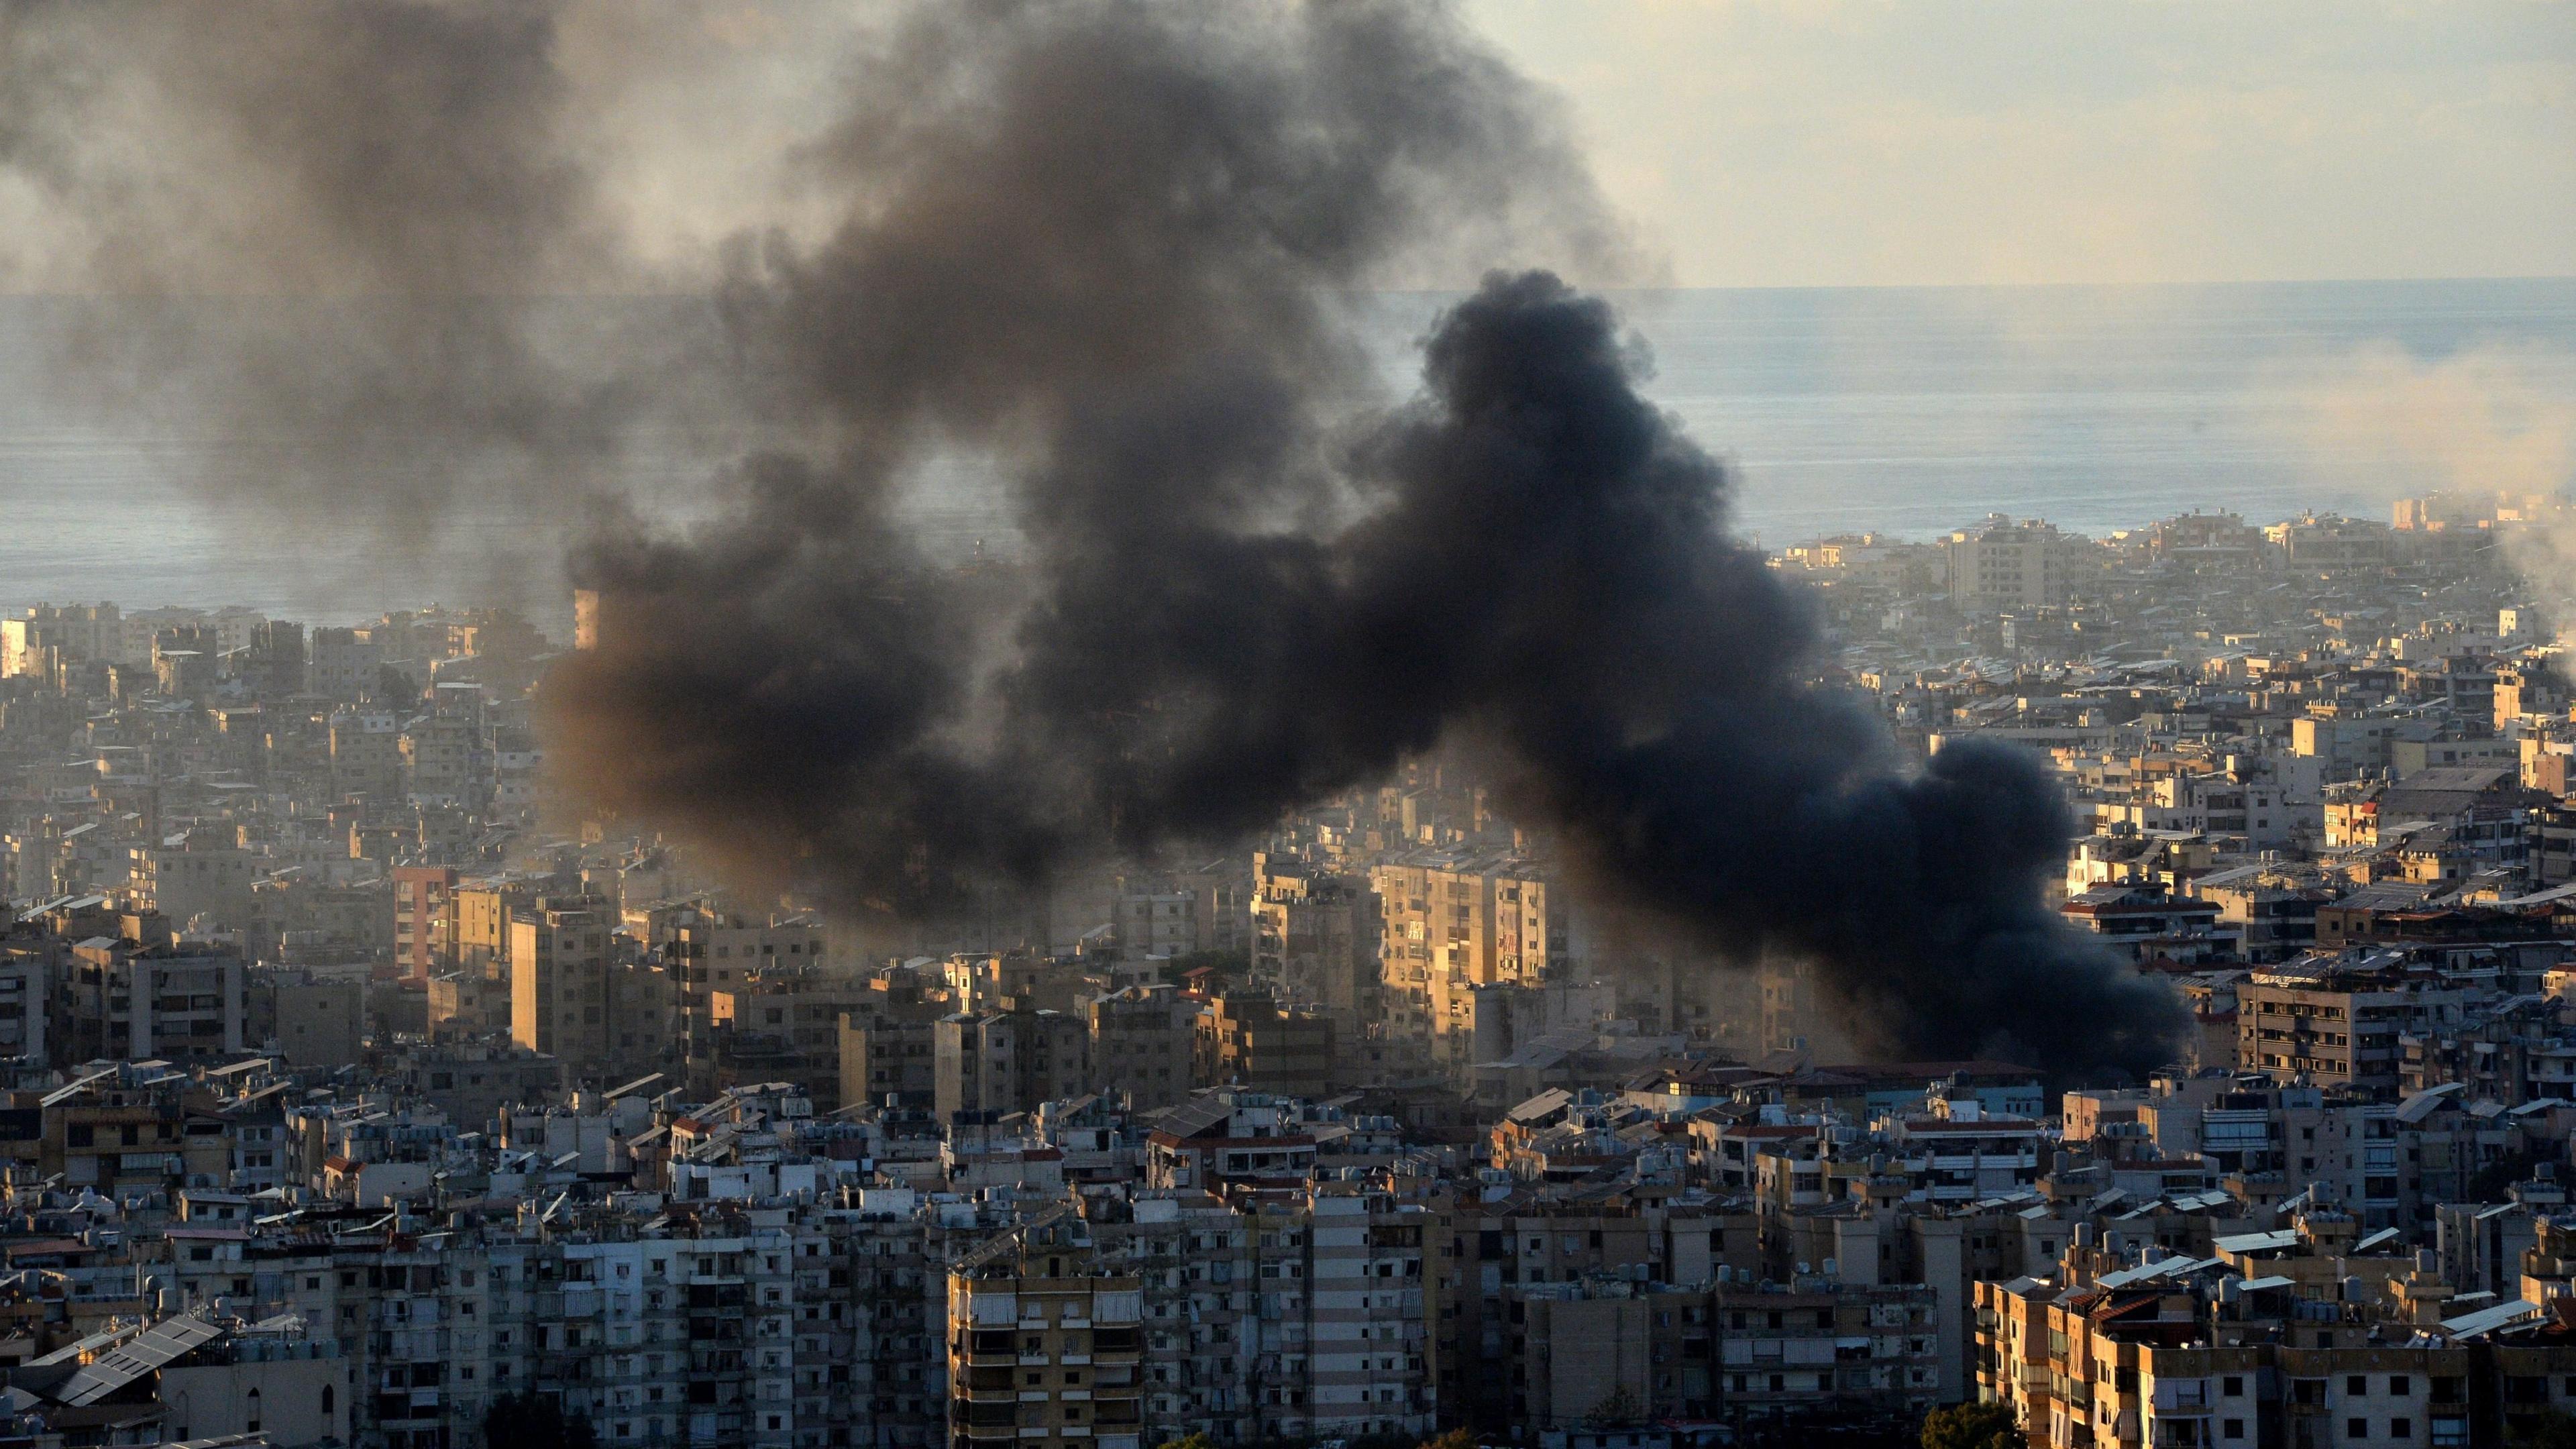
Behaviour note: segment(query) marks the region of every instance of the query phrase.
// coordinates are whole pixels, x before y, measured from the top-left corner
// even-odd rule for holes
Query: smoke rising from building
[[[42,377],[75,413],[145,417],[187,439],[186,478],[246,528],[329,527],[365,540],[371,567],[448,585],[465,550],[440,544],[462,522],[482,525],[464,583],[486,599],[516,599],[513,586],[563,546],[554,524],[584,494],[617,491],[620,446],[632,429],[707,427],[718,374],[702,353],[718,337],[704,304],[603,299],[649,286],[601,185],[588,115],[604,98],[565,68],[566,34],[586,11],[563,0],[356,0],[323,8],[282,0],[219,4],[130,0],[0,0],[0,287],[56,297],[64,356]]]
[[[2023,756],[1968,747],[1909,773],[1867,709],[1810,685],[1815,630],[1803,601],[1725,533],[1728,475],[1635,391],[1643,360],[1607,305],[1540,271],[1498,271],[1432,329],[1417,397],[1389,402],[1362,340],[1367,292],[1531,254],[1601,267],[1624,251],[1549,103],[1436,8],[1401,3],[1241,7],[1089,0],[928,6],[863,51],[843,115],[799,151],[804,175],[842,200],[843,220],[819,238],[747,230],[717,285],[729,343],[722,385],[766,443],[726,470],[704,521],[670,532],[647,510],[610,511],[577,552],[576,574],[603,595],[601,644],[559,668],[544,688],[553,757],[591,797],[712,843],[748,874],[792,876],[854,909],[928,915],[989,882],[1025,882],[1109,850],[1230,837],[1444,743],[1476,754],[1514,817],[1549,834],[1595,886],[1729,953],[1808,955],[1865,1040],[1891,1053],[1961,1055],[2000,1043],[2065,1071],[2161,1062],[2177,1020],[2165,994],[2059,927],[2038,891],[2073,827],[2051,781]],[[933,565],[904,527],[901,501],[927,467],[964,458],[1003,481],[1029,548],[1022,567],[978,573]],[[435,347],[402,379],[405,405],[449,407],[443,388],[523,384]],[[551,113],[481,139],[537,152],[483,163],[541,177],[565,126]],[[544,436],[580,438],[586,390],[524,382]],[[540,246],[487,264],[526,283],[588,223],[539,219]],[[316,125],[253,137],[268,172],[315,178],[294,156]],[[480,439],[505,421],[458,401],[455,423]],[[559,174],[568,216],[588,218],[579,170]],[[375,280],[436,292],[397,261]],[[404,199],[341,197],[360,220]]]

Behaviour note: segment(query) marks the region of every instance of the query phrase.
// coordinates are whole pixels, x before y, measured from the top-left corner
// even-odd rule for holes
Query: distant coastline
[[[2367,389],[2502,387],[2576,413],[2576,277],[2536,279],[2115,286],[1685,289],[1619,295],[1656,362],[1650,391],[1740,472],[1735,527],[1770,549],[1809,537],[1866,530],[1920,540],[1999,511],[2094,535],[2202,507],[2269,521],[2313,509],[2384,519],[2391,498],[2482,480],[2434,440],[2370,435],[2380,407]],[[48,397],[42,299],[0,298],[0,605],[112,598],[136,607],[243,603],[306,619],[357,618],[433,600],[512,603],[545,616],[562,596],[559,537],[520,518],[462,513],[426,539],[317,546],[255,509],[218,510],[186,485],[192,443],[182,432],[69,418]],[[935,549],[1008,548],[1012,529],[993,497],[964,495],[925,507],[922,528]],[[1379,332],[1394,383],[1410,368],[1405,347],[1442,300],[1419,292],[1390,298]],[[662,486],[683,488],[713,464],[704,454],[643,449],[631,463]],[[2506,480],[2506,486],[2565,488],[2562,478]]]

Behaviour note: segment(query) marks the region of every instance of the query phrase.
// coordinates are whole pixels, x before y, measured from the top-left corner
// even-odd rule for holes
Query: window
[[[2356,1441],[2368,1438],[2368,1423],[2366,1419],[2355,1418],[2347,1420],[2347,1437]]]
[[[2353,1375],[2347,1377],[2346,1394],[2350,1397],[2366,1397],[2369,1391],[2367,1377],[2362,1375]]]
[[[2243,1380],[2241,1376],[2224,1376],[2222,1387],[2223,1394],[2232,1397],[2242,1396],[2244,1392]]]
[[[2394,1397],[2411,1397],[2411,1380],[2407,1375],[2390,1376],[2388,1393]]]
[[[327,1384],[320,1389],[320,1412],[326,1419],[335,1412],[335,1387]]]
[[[2245,1438],[2245,1420],[2232,1417],[2222,1422],[2222,1437],[2232,1440]]]
[[[2389,1433],[2392,1438],[2401,1439],[2412,1439],[2412,1419],[2396,1418],[2389,1422]]]

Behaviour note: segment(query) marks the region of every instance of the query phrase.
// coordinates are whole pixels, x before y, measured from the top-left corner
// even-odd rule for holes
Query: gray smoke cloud
[[[1968,748],[1908,772],[1866,709],[1811,685],[1814,628],[1804,603],[1725,532],[1728,475],[1636,391],[1644,360],[1607,305],[1540,271],[1498,272],[1433,327],[1416,396],[1388,399],[1365,346],[1369,292],[1528,254],[1614,271],[1625,252],[1552,105],[1437,6],[1387,2],[1209,8],[1157,0],[980,0],[924,7],[856,45],[839,115],[793,148],[788,171],[838,212],[831,225],[748,229],[727,251],[716,288],[726,347],[702,360],[760,445],[726,468],[699,524],[670,532],[649,508],[610,513],[576,552],[575,574],[603,595],[601,644],[556,669],[543,689],[552,756],[591,799],[707,841],[747,876],[798,881],[844,909],[921,918],[1108,852],[1233,837],[1439,745],[1475,753],[1516,817],[1549,833],[1596,888],[1737,956],[1808,955],[1869,1045],[1903,1055],[1960,1055],[2002,1040],[2070,1073],[2156,1065],[2179,1023],[2169,998],[2057,924],[2039,894],[2073,827],[2051,782],[2026,756]],[[544,12],[382,1],[385,21],[465,27],[425,53],[480,84],[407,96],[364,128],[442,131],[440,101],[492,119],[477,141],[515,155],[441,154],[421,191],[358,189],[327,126],[264,121],[244,138],[256,184],[332,192],[313,212],[318,251],[412,298],[417,241],[400,235],[423,199],[483,204],[457,168],[494,167],[500,253],[456,245],[501,276],[616,264],[555,66]],[[599,403],[540,368],[440,343],[404,352],[391,391],[475,448],[522,449],[512,407],[584,456]],[[958,569],[927,559],[903,512],[924,474],[962,461],[998,481],[1028,548],[1012,568]],[[47,148],[56,101],[0,126],[29,174],[88,174]],[[225,116],[242,60],[163,85],[153,104]],[[275,105],[307,105],[297,74],[259,72]],[[357,38],[295,44],[385,54],[371,21]],[[349,100],[321,68],[316,123]],[[565,498],[537,467],[525,497]]]
[[[148,418],[189,441],[188,479],[257,529],[284,523],[367,534],[371,568],[406,567],[428,585],[453,574],[464,551],[440,545],[448,531],[469,525],[492,556],[467,561],[468,583],[487,595],[530,573],[549,574],[568,500],[610,488],[628,431],[703,416],[716,374],[694,355],[720,336],[703,303],[606,303],[599,294],[645,284],[619,220],[601,196],[583,125],[585,99],[562,62],[569,5],[557,0],[354,0],[321,8],[291,0],[0,0],[0,285],[59,296],[55,381],[71,407]]]

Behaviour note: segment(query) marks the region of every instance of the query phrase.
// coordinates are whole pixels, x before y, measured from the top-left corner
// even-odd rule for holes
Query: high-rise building
[[[1094,1089],[1125,1096],[1131,1107],[1139,1110],[1169,1105],[1188,1095],[1193,1083],[1198,1005],[1170,985],[1135,986],[1094,999],[1087,1006]]]
[[[1380,933],[1379,964],[1387,1023],[1393,1036],[1426,1045],[1435,1057],[1456,1066],[1464,1044],[1447,1040],[1472,1030],[1471,993],[1476,985],[1540,983],[1568,956],[1568,921],[1547,872],[1517,855],[1426,848],[1373,867],[1370,882],[1377,897]]]
[[[1089,1085],[1089,1029],[1083,1017],[1052,1011],[1009,1009],[979,1015],[955,1014],[938,1021],[934,1041],[934,1105],[942,1120],[952,1120],[959,1113],[1007,1113],[1033,1110],[1042,1103],[1081,1095]]]
[[[962,1256],[949,1273],[946,1340],[950,1390],[950,1438],[953,1449],[1007,1445],[1014,1449],[1139,1449],[1142,1439],[1143,1280],[1137,1275],[1105,1270],[1085,1220],[1066,1209],[1044,1215]]]
[[[410,981],[425,981],[450,963],[442,958],[440,945],[452,894],[459,883],[459,872],[451,866],[397,865],[388,872],[392,882],[394,913],[395,964],[399,975]]]
[[[1271,988],[1284,1000],[1319,1008],[1354,1032],[1375,1006],[1381,933],[1376,896],[1364,879],[1325,871],[1305,861],[1265,854],[1256,856],[1251,963],[1253,980]]]
[[[610,931],[615,915],[597,897],[540,898],[532,906],[512,912],[509,928],[509,968],[512,1038],[522,1046],[579,1064],[602,1064],[611,1060]]]
[[[122,623],[117,605],[105,603],[82,606],[33,605],[20,615],[0,619],[0,678],[49,674],[54,663],[81,661],[116,661],[122,657]]]

